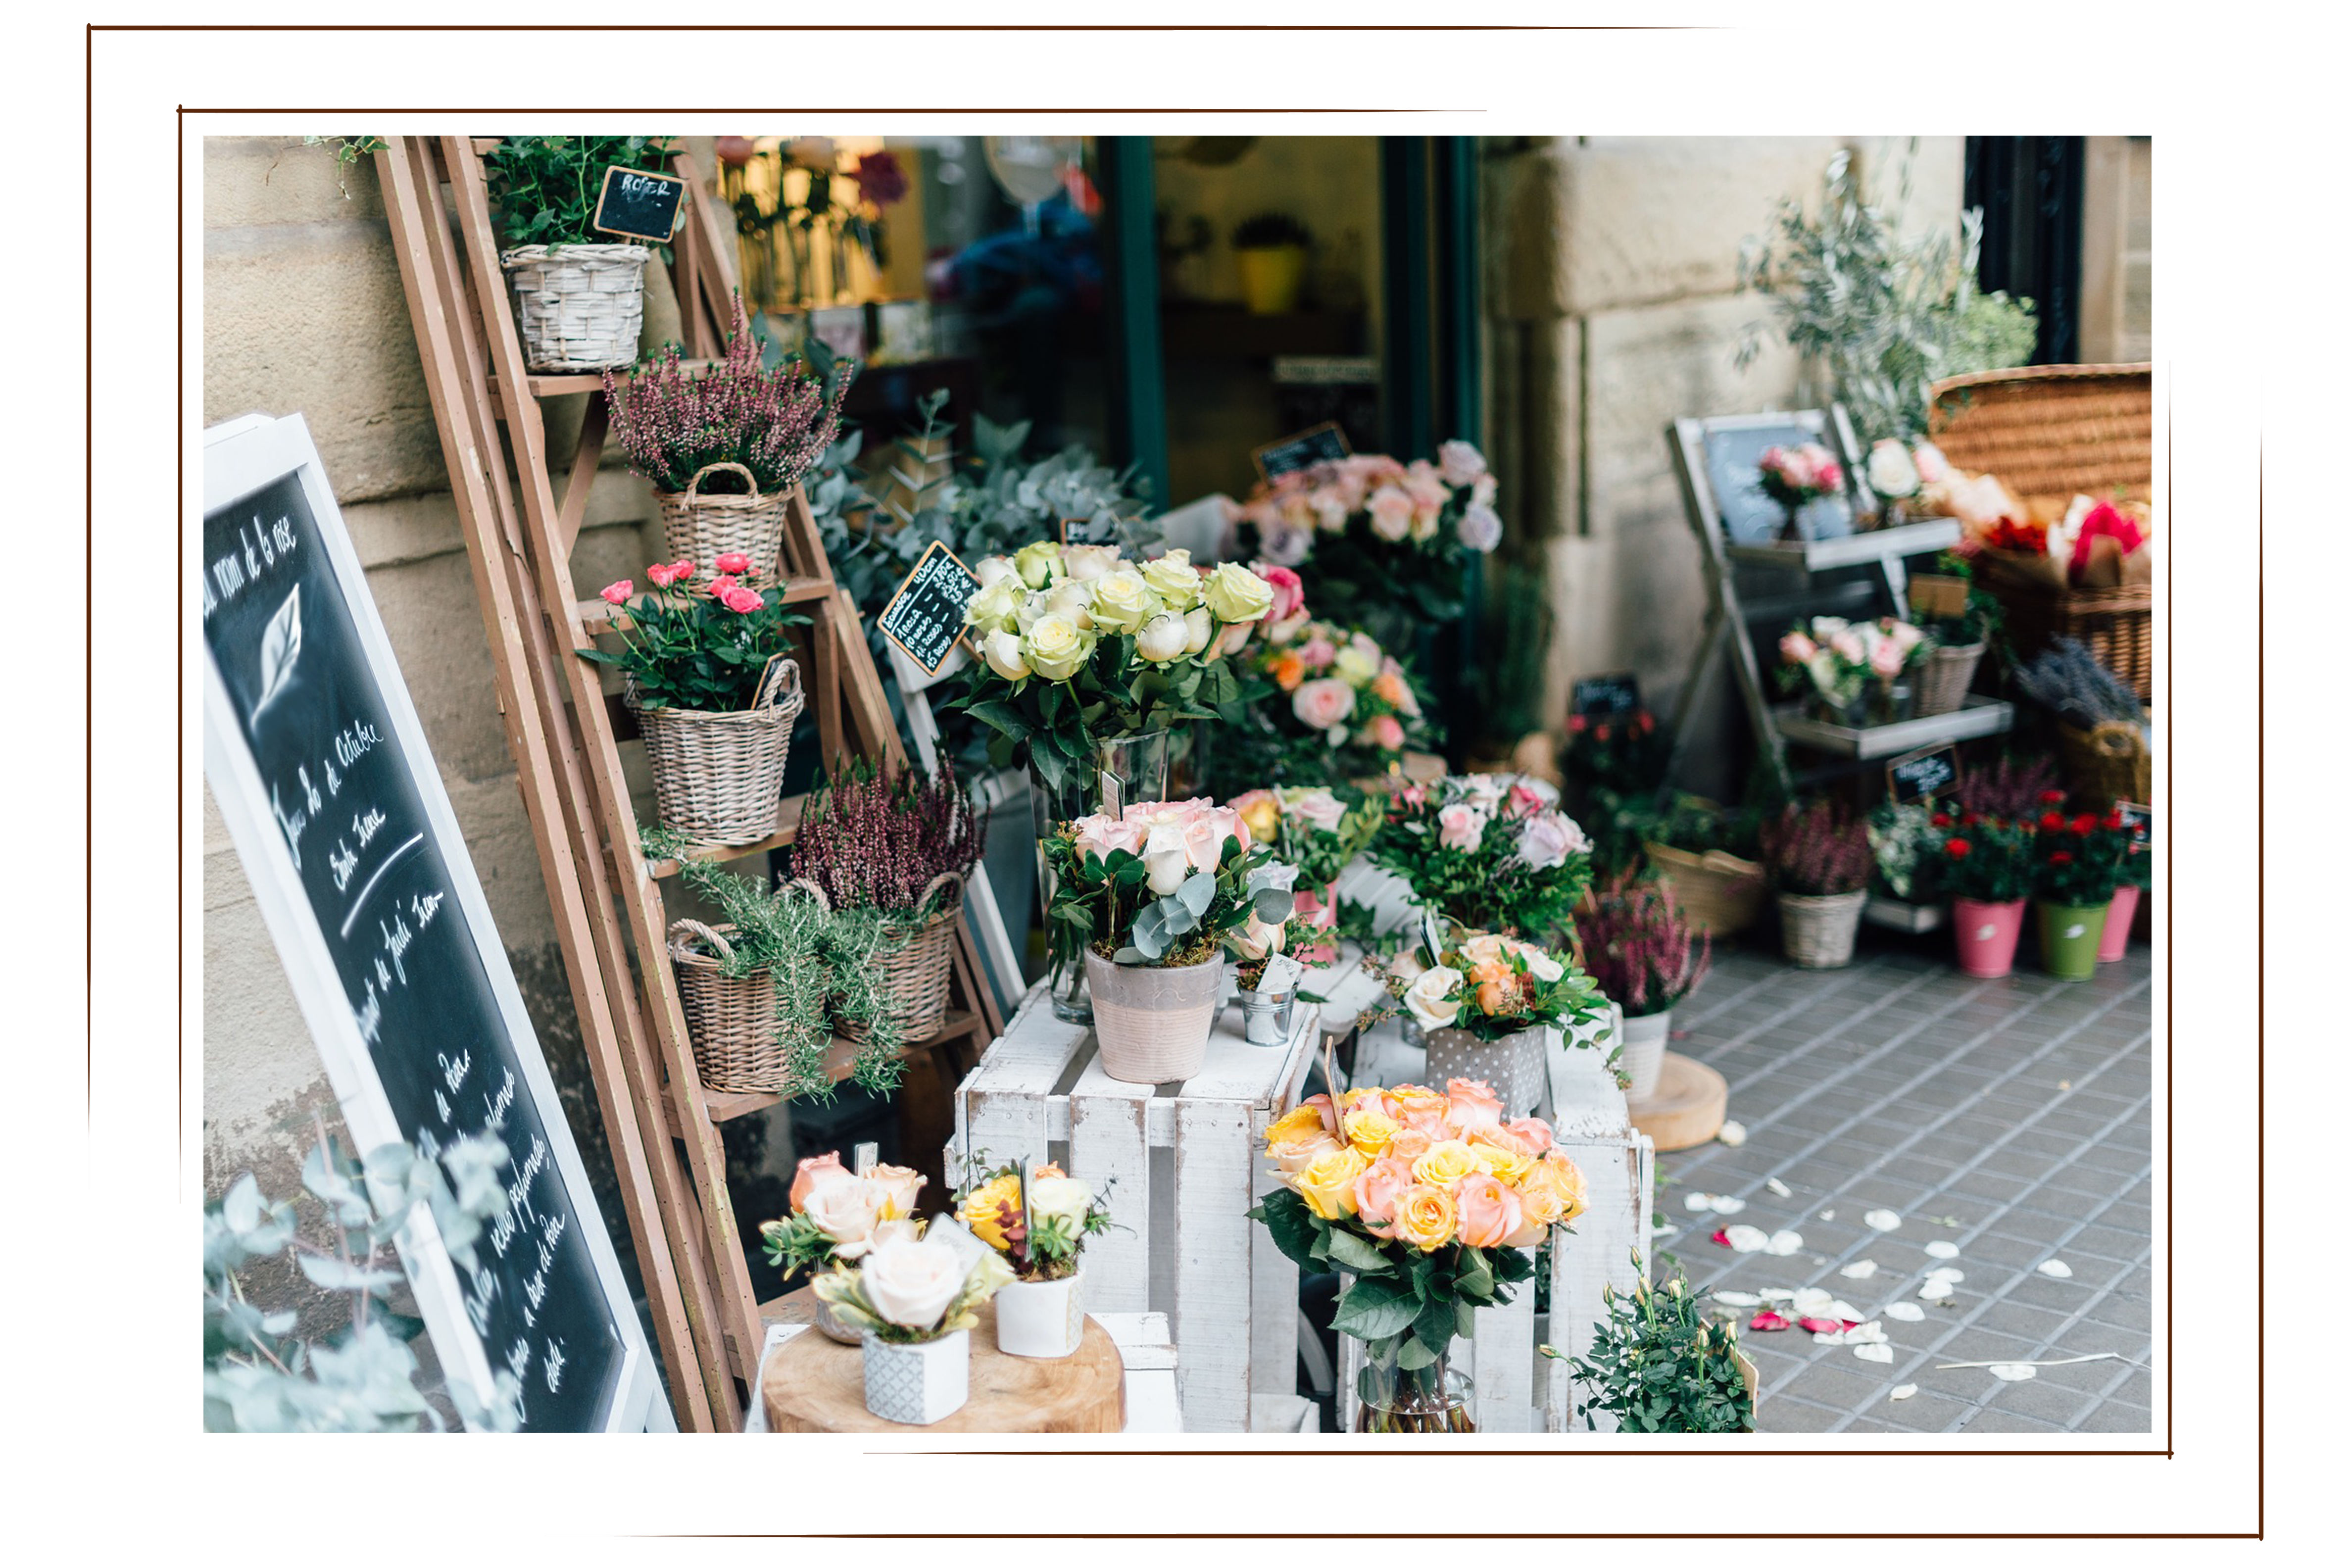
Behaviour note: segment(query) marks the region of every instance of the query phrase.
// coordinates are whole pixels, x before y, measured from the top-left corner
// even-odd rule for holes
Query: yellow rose
[[[1361,689],[1374,679],[1380,672],[1381,667],[1379,657],[1352,645],[1339,650],[1334,658],[1333,672],[1354,688]]]
[[[1456,1209],[1452,1194],[1443,1187],[1418,1183],[1397,1196],[1392,1229],[1393,1237],[1424,1251],[1433,1251],[1454,1238],[1456,1226]]]
[[[1349,1147],[1367,1156],[1375,1156],[1381,1152],[1400,1130],[1398,1123],[1376,1108],[1351,1111],[1345,1117],[1344,1131]]]
[[[1068,681],[1093,649],[1094,638],[1060,616],[1047,615],[1037,619],[1022,637],[1021,655],[1035,675],[1053,681]]]
[[[1516,1188],[1521,1184],[1538,1160],[1533,1153],[1479,1140],[1469,1143],[1479,1169]]]
[[[1318,1217],[1332,1221],[1355,1213],[1356,1204],[1353,1189],[1357,1178],[1370,1166],[1370,1161],[1351,1148],[1338,1148],[1321,1154],[1289,1178],[1289,1183]]]
[[[1435,1142],[1413,1163],[1413,1173],[1416,1182],[1448,1188],[1462,1177],[1482,1169],[1477,1153],[1469,1144],[1451,1139]]]
[[[1556,1150],[1538,1161],[1521,1183],[1523,1196],[1541,1191],[1554,1195],[1560,1207],[1554,1223],[1570,1224],[1588,1207],[1586,1181],[1580,1169],[1564,1154]]]
[[[1229,562],[1220,563],[1207,580],[1202,598],[1216,618],[1230,625],[1254,622],[1265,616],[1271,609],[1275,598],[1272,585],[1246,568]]]
[[[1020,1213],[1020,1186],[1018,1175],[1009,1173],[993,1179],[969,1194],[959,1211],[959,1216],[977,1237],[997,1250],[1008,1250],[1009,1243],[1003,1226],[1002,1209],[1008,1205],[1016,1219]]]
[[[1303,1104],[1269,1126],[1267,1133],[1267,1153],[1285,1173],[1303,1171],[1317,1157],[1344,1146],[1327,1131],[1318,1106]]]
[[[1249,828],[1253,842],[1272,844],[1279,833],[1282,818],[1281,805],[1277,797],[1269,790],[1255,790],[1231,802],[1232,807]]]
[[[1091,615],[1098,628],[1108,632],[1132,634],[1160,610],[1160,601],[1139,573],[1124,566],[1094,581]]]
[[[1181,616],[1201,601],[1202,577],[1191,563],[1188,550],[1176,549],[1144,565],[1142,574],[1144,582],[1162,601],[1168,609]]]
[[[1268,1148],[1322,1135],[1325,1130],[1320,1109],[1314,1104],[1301,1104],[1270,1124],[1265,1133]]]

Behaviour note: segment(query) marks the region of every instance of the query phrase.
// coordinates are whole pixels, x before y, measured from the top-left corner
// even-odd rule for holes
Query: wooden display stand
[[[1006,1355],[996,1345],[994,1303],[978,1308],[979,1323],[970,1331],[970,1396],[965,1405],[935,1424],[913,1427],[877,1417],[865,1405],[863,1352],[813,1331],[798,1334],[769,1359],[760,1392],[772,1432],[1099,1433],[1122,1431],[1125,1424],[1124,1364],[1110,1334],[1091,1315],[1086,1319],[1079,1349],[1067,1358],[1036,1359]]]
[[[492,654],[499,705],[535,839],[679,1426],[690,1430],[737,1430],[764,1340],[762,1322],[729,1192],[719,1122],[777,1106],[780,1095],[703,1093],[665,943],[669,917],[662,884],[677,864],[646,859],[619,746],[636,735],[631,717],[579,652],[613,627],[615,610],[572,584],[571,558],[603,454],[609,416],[599,374],[528,372],[491,223],[482,158],[494,140],[395,137],[377,157],[387,214]],[[835,581],[803,494],[791,494],[781,561],[771,563],[780,597],[811,617],[802,663],[824,761],[855,754],[903,766],[906,759],[854,605]],[[688,156],[673,160],[689,206],[670,264],[688,355],[706,360],[721,353],[734,290],[732,234]],[[979,984],[970,927],[959,917],[951,1010],[941,1032],[908,1051],[940,1051],[948,1084],[1000,1026],[994,1002]],[[560,498],[550,472],[544,398],[587,393],[577,447]],[[758,856],[793,842],[802,800],[781,800],[775,833],[753,844],[697,851],[711,860]],[[908,1103],[928,1088],[933,1121],[946,1126],[945,1089],[919,1063],[908,1078]],[[836,1041],[833,1070],[844,1076],[853,1050]]]
[[[1654,1094],[1628,1102],[1633,1125],[1648,1137],[1657,1152],[1677,1152],[1712,1140],[1723,1126],[1727,1111],[1727,1085],[1720,1074],[1709,1067],[1671,1051],[1665,1053]]]

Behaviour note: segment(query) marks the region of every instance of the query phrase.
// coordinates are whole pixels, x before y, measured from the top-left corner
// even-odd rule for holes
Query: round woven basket
[[[1717,849],[1698,855],[1645,839],[1643,847],[1650,863],[1668,883],[1695,935],[1725,936],[1735,934],[1753,925],[1760,910],[1765,881],[1760,865]]]
[[[500,263],[511,276],[518,327],[530,371],[540,372],[599,370],[635,363],[643,320],[643,273],[652,252],[642,245],[571,244],[554,247],[534,244],[503,251]]]
[[[1180,1081],[1198,1074],[1204,1063],[1207,1042],[1217,1013],[1223,975],[1223,957],[1217,953],[1192,966],[1168,968],[1118,964],[1089,949],[1086,954],[1087,981],[1102,1067],[1109,1077],[1124,1082],[1157,1084]]]
[[[1860,891],[1829,896],[1778,895],[1784,952],[1790,962],[1801,968],[1827,969],[1844,966],[1852,961],[1857,927],[1868,893]]]
[[[722,973],[721,965],[734,952],[728,939],[737,929],[726,923],[713,928],[682,918],[670,925],[668,951],[679,980],[680,996],[698,1078],[705,1090],[730,1093],[778,1092],[787,1087],[787,1056],[777,1029],[773,976],[765,968],[738,978]]]
[[[1539,1026],[1489,1042],[1460,1028],[1424,1029],[1428,1085],[1440,1088],[1452,1079],[1484,1081],[1501,1102],[1506,1119],[1517,1119],[1533,1114],[1543,1086],[1543,1047],[1547,1031]]]
[[[1937,647],[1914,676],[1915,712],[1917,717],[1937,716],[1957,710],[1962,704],[1986,647],[1981,641],[1963,647]]]
[[[2063,722],[2056,725],[2061,769],[2076,796],[2086,805],[2102,807],[2116,800],[2147,803],[2151,787],[2152,758],[2141,728],[2125,721],[2107,721],[2086,731]]]
[[[963,874],[945,871],[933,878],[915,903],[918,910],[940,893],[937,912],[920,923],[890,930],[885,945],[877,951],[867,965],[883,1012],[895,1022],[904,1041],[910,1046],[935,1037],[944,1023],[951,971],[955,921],[964,885]],[[870,1024],[835,1017],[835,1026],[843,1038],[862,1043],[871,1032]],[[789,885],[803,889],[828,913],[832,905],[821,888],[808,879],[794,879]]]
[[[751,471],[741,464],[721,461],[698,470],[684,491],[657,493],[667,551],[672,560],[689,559],[707,573],[719,555],[734,552],[748,556],[755,572],[773,573],[779,562],[789,490],[762,496]],[[701,495],[698,489],[708,475],[727,470],[740,476],[750,493],[739,495]]]
[[[773,834],[792,734],[804,703],[797,662],[780,655],[770,661],[751,708],[730,714],[641,706],[634,678],[625,683],[624,700],[636,717],[654,777],[658,814],[663,824],[707,844],[749,844]]]

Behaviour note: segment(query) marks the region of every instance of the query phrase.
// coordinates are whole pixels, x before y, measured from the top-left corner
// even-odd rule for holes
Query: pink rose
[[[1920,479],[1927,483],[1936,483],[1950,478],[1951,473],[1949,462],[1937,447],[1931,444],[1923,443],[1913,451],[1913,459]]]
[[[1865,662],[1867,656],[1866,649],[1859,634],[1849,627],[1833,634],[1829,640],[1830,649],[1840,658],[1851,663],[1860,664]]]
[[[714,562],[715,570],[719,573],[728,574],[740,574],[751,571],[751,563],[748,555],[741,552],[729,552],[719,555]]]
[[[1892,679],[1906,665],[1907,655],[1904,647],[1891,638],[1879,638],[1869,649],[1869,663],[1872,672],[1881,679]]]
[[[1433,1146],[1444,1131],[1441,1122],[1433,1131],[1427,1126],[1417,1124],[1430,1120],[1443,1112],[1427,1112],[1417,1116],[1401,1116],[1397,1118],[1402,1130],[1392,1136],[1387,1146],[1387,1152],[1408,1163],[1418,1159]]]
[[[1443,808],[1438,815],[1441,830],[1440,842],[1445,847],[1465,851],[1478,848],[1488,818],[1486,813],[1465,802],[1456,802]]]
[[[1528,1117],[1512,1121],[1504,1124],[1505,1129],[1514,1135],[1533,1152],[1541,1153],[1552,1147],[1554,1137],[1551,1127],[1538,1117]]]
[[[1359,743],[1386,751],[1398,751],[1405,744],[1405,732],[1400,721],[1393,715],[1382,714],[1373,718],[1359,733]]]
[[[1303,682],[1292,694],[1293,712],[1302,724],[1316,731],[1325,731],[1344,721],[1352,714],[1356,700],[1355,689],[1343,680],[1336,678],[1325,678]]]
[[[610,604],[617,606],[623,605],[634,592],[634,580],[625,579],[611,584],[600,591],[600,596]]]
[[[1307,641],[1298,651],[1302,663],[1310,670],[1321,670],[1328,668],[1337,658],[1337,649],[1330,638],[1318,634]]]
[[[1472,505],[1491,507],[1496,497],[1498,487],[1494,474],[1488,473],[1480,476],[1473,484],[1471,489]]]
[[[1449,498],[1444,482],[1439,477],[1437,470],[1425,462],[1416,462],[1409,470],[1403,488],[1415,503],[1416,511],[1434,512],[1443,509]]]
[[[1444,1125],[1457,1134],[1474,1128],[1499,1126],[1502,1121],[1501,1102],[1486,1081],[1453,1078],[1446,1084],[1448,1100],[1444,1114]]]
[[[1344,531],[1352,509],[1349,498],[1338,489],[1327,489],[1309,496],[1308,502],[1315,526],[1322,531],[1335,533]]]
[[[1504,815],[1515,818],[1530,817],[1543,811],[1549,803],[1543,793],[1523,782],[1514,782],[1510,788]]]
[[[1202,812],[1187,822],[1182,830],[1188,861],[1195,870],[1213,871],[1221,862],[1224,845],[1228,838],[1239,839],[1244,851],[1249,847],[1249,830],[1236,814],[1225,808]]]
[[[1280,568],[1293,567],[1306,559],[1312,548],[1313,535],[1311,531],[1298,527],[1286,520],[1276,519],[1261,525],[1259,532],[1259,547],[1265,561],[1275,563]]]
[[[1080,819],[1074,825],[1076,830],[1076,849],[1081,861],[1090,853],[1106,860],[1114,850],[1139,856],[1144,837],[1142,824],[1100,815]]]
[[[1386,1152],[1358,1176],[1353,1190],[1359,1219],[1375,1236],[1386,1237],[1394,1215],[1395,1203],[1400,1194],[1415,1184],[1409,1160]]]
[[[1817,645],[1801,632],[1791,630],[1780,639],[1779,647],[1785,663],[1802,664],[1810,660],[1817,650]]]
[[[1442,444],[1439,449],[1439,468],[1444,480],[1451,486],[1459,487],[1471,484],[1487,473],[1487,463],[1477,448],[1467,441],[1450,440]]]
[[[1553,870],[1565,864],[1570,856],[1588,851],[1591,845],[1573,820],[1558,812],[1545,812],[1528,819],[1522,831],[1517,853],[1518,858],[1534,870]]]
[[[1461,1177],[1452,1188],[1457,1214],[1457,1240],[1472,1247],[1490,1247],[1501,1245],[1521,1225],[1521,1207],[1517,1195],[1494,1175],[1482,1172]]]
[[[1324,788],[1286,789],[1279,797],[1284,813],[1300,817],[1320,831],[1335,833],[1349,809],[1330,790]]]
[[[657,587],[667,588],[674,584],[681,577],[677,566],[660,563],[655,563],[646,568],[647,578]]]
[[[1400,791],[1397,797],[1402,805],[1409,810],[1417,811],[1425,806],[1428,797],[1427,788],[1420,784],[1409,784]]]
[[[789,1191],[789,1201],[795,1213],[801,1209],[809,1192],[818,1182],[848,1173],[841,1163],[837,1152],[799,1161],[796,1174]]]
[[[1403,542],[1411,532],[1415,507],[1412,498],[1402,489],[1394,485],[1384,485],[1371,494],[1367,504],[1373,532],[1381,539],[1392,542]]]
[[[1289,618],[1303,607],[1305,597],[1302,580],[1287,564],[1276,564],[1262,561],[1253,564],[1253,571],[1275,591],[1273,602],[1266,617],[1276,622]]]
[[[749,614],[763,607],[764,600],[756,593],[731,583],[728,587],[716,595],[720,603],[728,609],[739,614]]]
[[[1489,505],[1474,501],[1465,511],[1456,525],[1457,539],[1463,546],[1480,553],[1490,553],[1498,547],[1503,536],[1503,524],[1498,513]]]

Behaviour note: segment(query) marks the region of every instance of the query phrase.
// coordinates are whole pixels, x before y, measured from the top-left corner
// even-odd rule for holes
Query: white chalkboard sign
[[[428,1210],[419,1205],[398,1238],[398,1253],[446,1373],[487,1397],[500,1370],[517,1376],[525,1430],[628,1430],[674,1426],[627,1289],[449,803],[303,419],[253,416],[206,432],[199,605],[205,645],[205,762],[208,780],[359,1151],[405,1141],[428,1154],[464,1135],[492,1135],[506,1144],[509,1205],[462,1272],[448,1255]]]

